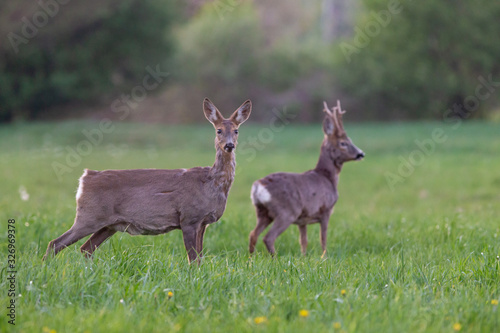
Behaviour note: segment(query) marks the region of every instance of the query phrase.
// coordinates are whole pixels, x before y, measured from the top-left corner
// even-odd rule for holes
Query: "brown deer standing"
[[[156,169],[92,171],[86,169],[80,181],[76,197],[77,205],[75,222],[71,228],[61,236],[49,243],[44,260],[52,253],[56,254],[63,249],[88,235],[93,234],[81,247],[81,251],[88,257],[107,239],[118,231],[127,232],[132,235],[154,235],[166,233],[176,229],[181,229],[190,264],[202,254],[204,233],[207,225],[217,222],[224,212],[229,191],[234,179],[235,169],[235,158],[234,151],[237,143],[238,127],[249,118],[252,106],[249,100],[243,103],[232,115],[229,119],[225,119],[209,99],[204,99],[203,106],[205,116],[214,125],[216,132],[215,144],[216,158],[213,167],[197,167],[189,169],[166,170]]]
[[[274,256],[275,252],[274,245],[276,238],[292,224],[299,226],[301,250],[305,256],[307,245],[307,224],[321,223],[321,244],[323,251],[323,256],[326,252],[326,235],[329,219],[338,197],[337,187],[340,173],[344,162],[355,160],[360,160],[366,155],[352,143],[343,128],[342,114],[346,112],[341,110],[340,102],[337,100],[337,106],[330,111],[324,101],[324,110],[326,114],[323,123],[323,129],[325,136],[321,146],[319,160],[315,169],[300,174],[294,173],[274,173],[254,182],[251,191],[251,199],[256,208],[257,226],[250,234],[249,251],[253,253],[260,233],[274,221],[269,231],[263,240],[269,252]]]

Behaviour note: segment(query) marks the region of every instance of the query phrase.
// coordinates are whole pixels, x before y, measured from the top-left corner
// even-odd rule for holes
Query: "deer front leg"
[[[194,261],[197,260],[198,255],[196,246],[197,244],[198,225],[194,224],[196,225],[190,225],[185,227],[181,227],[184,242],[188,257],[188,260],[190,264]]]
[[[299,225],[300,239],[301,251],[304,256],[306,255],[308,242],[307,237],[307,226],[305,225]]]
[[[323,253],[321,257],[322,259],[326,254],[326,248],[327,232],[329,217],[325,217],[327,218],[322,219],[321,223],[320,236]]]

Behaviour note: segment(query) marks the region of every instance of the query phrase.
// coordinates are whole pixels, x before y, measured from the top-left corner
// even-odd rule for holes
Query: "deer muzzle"
[[[358,159],[358,161],[363,159],[365,157],[365,153],[361,151],[357,154],[356,159],[357,161]]]
[[[224,149],[225,151],[230,153],[230,151],[231,153],[233,149],[234,151],[235,145],[232,143],[226,143],[226,146],[225,144]]]

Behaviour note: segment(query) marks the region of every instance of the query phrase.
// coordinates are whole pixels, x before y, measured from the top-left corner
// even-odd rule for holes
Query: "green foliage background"
[[[349,57],[351,61],[347,64],[344,55],[337,54],[336,71],[343,78],[339,83],[363,105],[373,117],[385,119],[396,118],[441,118],[446,110],[456,103],[463,105],[466,97],[474,95],[481,76],[485,78],[492,75],[494,82],[500,82],[500,45],[497,41],[500,28],[500,3],[495,1],[452,1],[428,0],[426,1],[398,1],[400,13],[390,15],[386,28],[379,25],[380,33],[369,39],[367,46],[359,48]],[[381,0],[364,0],[366,13],[360,16],[356,26],[366,33],[369,22],[377,21],[372,14],[387,10],[390,2]],[[495,90],[487,100],[481,102],[478,108],[482,115],[498,106],[500,94]],[[355,45],[354,40],[348,40],[349,45]]]
[[[22,36],[23,16],[33,21],[33,14],[41,11],[39,4],[23,1],[0,4],[0,36],[3,42],[0,48],[0,121],[46,119],[46,115],[65,118],[77,116],[81,109],[108,108],[112,100],[141,82],[147,66],[161,65],[173,76],[155,93],[161,101],[140,107],[137,113],[164,121],[195,121],[199,103],[207,95],[224,108],[232,108],[250,97],[255,103],[254,121],[267,121],[272,108],[285,106],[301,113],[297,120],[305,122],[318,120],[317,111],[323,100],[341,99],[344,107],[363,120],[442,119],[445,112],[454,105],[464,106],[469,96],[474,96],[481,77],[500,82],[500,46],[498,42],[500,3],[492,0],[466,1],[361,0],[357,2],[325,0],[308,2],[300,1],[243,1],[114,0],[68,3],[26,44],[20,44],[18,53],[14,52],[8,37],[11,32]],[[500,119],[498,85],[493,92],[467,115],[453,113],[453,116]],[[345,19],[348,25],[330,40],[324,37],[325,24]],[[373,16],[392,6],[399,8],[383,24]],[[349,9],[339,17],[325,5],[336,2]],[[356,50],[348,55],[341,46],[349,45]],[[368,34],[367,41],[360,44],[360,34]],[[164,109],[172,106],[171,117]]]
[[[318,100],[328,94],[325,78],[315,80],[306,88],[300,87],[301,80],[307,80],[322,71],[328,62],[324,54],[317,53],[316,46],[320,45],[314,30],[297,39],[271,37],[261,23],[262,18],[255,4],[250,1],[244,1],[234,6],[221,7],[221,3],[216,1],[202,6],[198,14],[181,27],[177,31],[176,71],[178,78],[184,85],[201,92],[206,96],[213,96],[222,105],[238,105],[249,97],[257,106],[253,115],[254,120],[267,119],[263,113],[279,103],[286,104],[294,111],[299,103],[309,101],[300,101],[299,90],[305,90],[307,94]],[[280,98],[283,93],[286,99]]]
[[[96,5],[101,9],[87,13],[71,12],[74,23],[65,21],[66,8],[61,5],[58,13],[45,27],[41,27],[35,36],[18,45],[17,54],[8,39],[0,50],[0,121],[6,121],[14,118],[29,119],[40,118],[46,108],[74,102],[78,102],[91,105],[111,93],[129,88],[141,80],[148,65],[154,67],[158,64],[166,66],[173,52],[172,39],[167,30],[176,18],[176,1],[172,0],[163,1],[157,0],[127,0],[123,1],[105,1]],[[22,32],[24,24],[13,25],[17,29],[10,31],[24,38]],[[60,112],[66,116],[77,116],[72,108],[66,108]],[[73,5],[80,10],[83,3]],[[33,16],[26,16],[33,24]],[[38,13],[42,10],[38,8],[34,13]]]

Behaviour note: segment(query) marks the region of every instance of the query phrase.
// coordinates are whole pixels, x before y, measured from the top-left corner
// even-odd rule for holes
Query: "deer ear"
[[[234,112],[230,118],[230,120],[231,120],[238,125],[239,125],[246,121],[249,117],[251,113],[252,105],[251,101],[247,100]]]
[[[327,116],[324,118],[323,125],[323,129],[324,133],[328,136],[332,136],[334,132],[335,128],[335,127],[334,123],[331,117]]]
[[[207,98],[205,98],[203,104],[203,108],[205,116],[209,122],[210,121],[215,127],[216,124],[220,122],[224,119],[219,111],[211,101]]]

